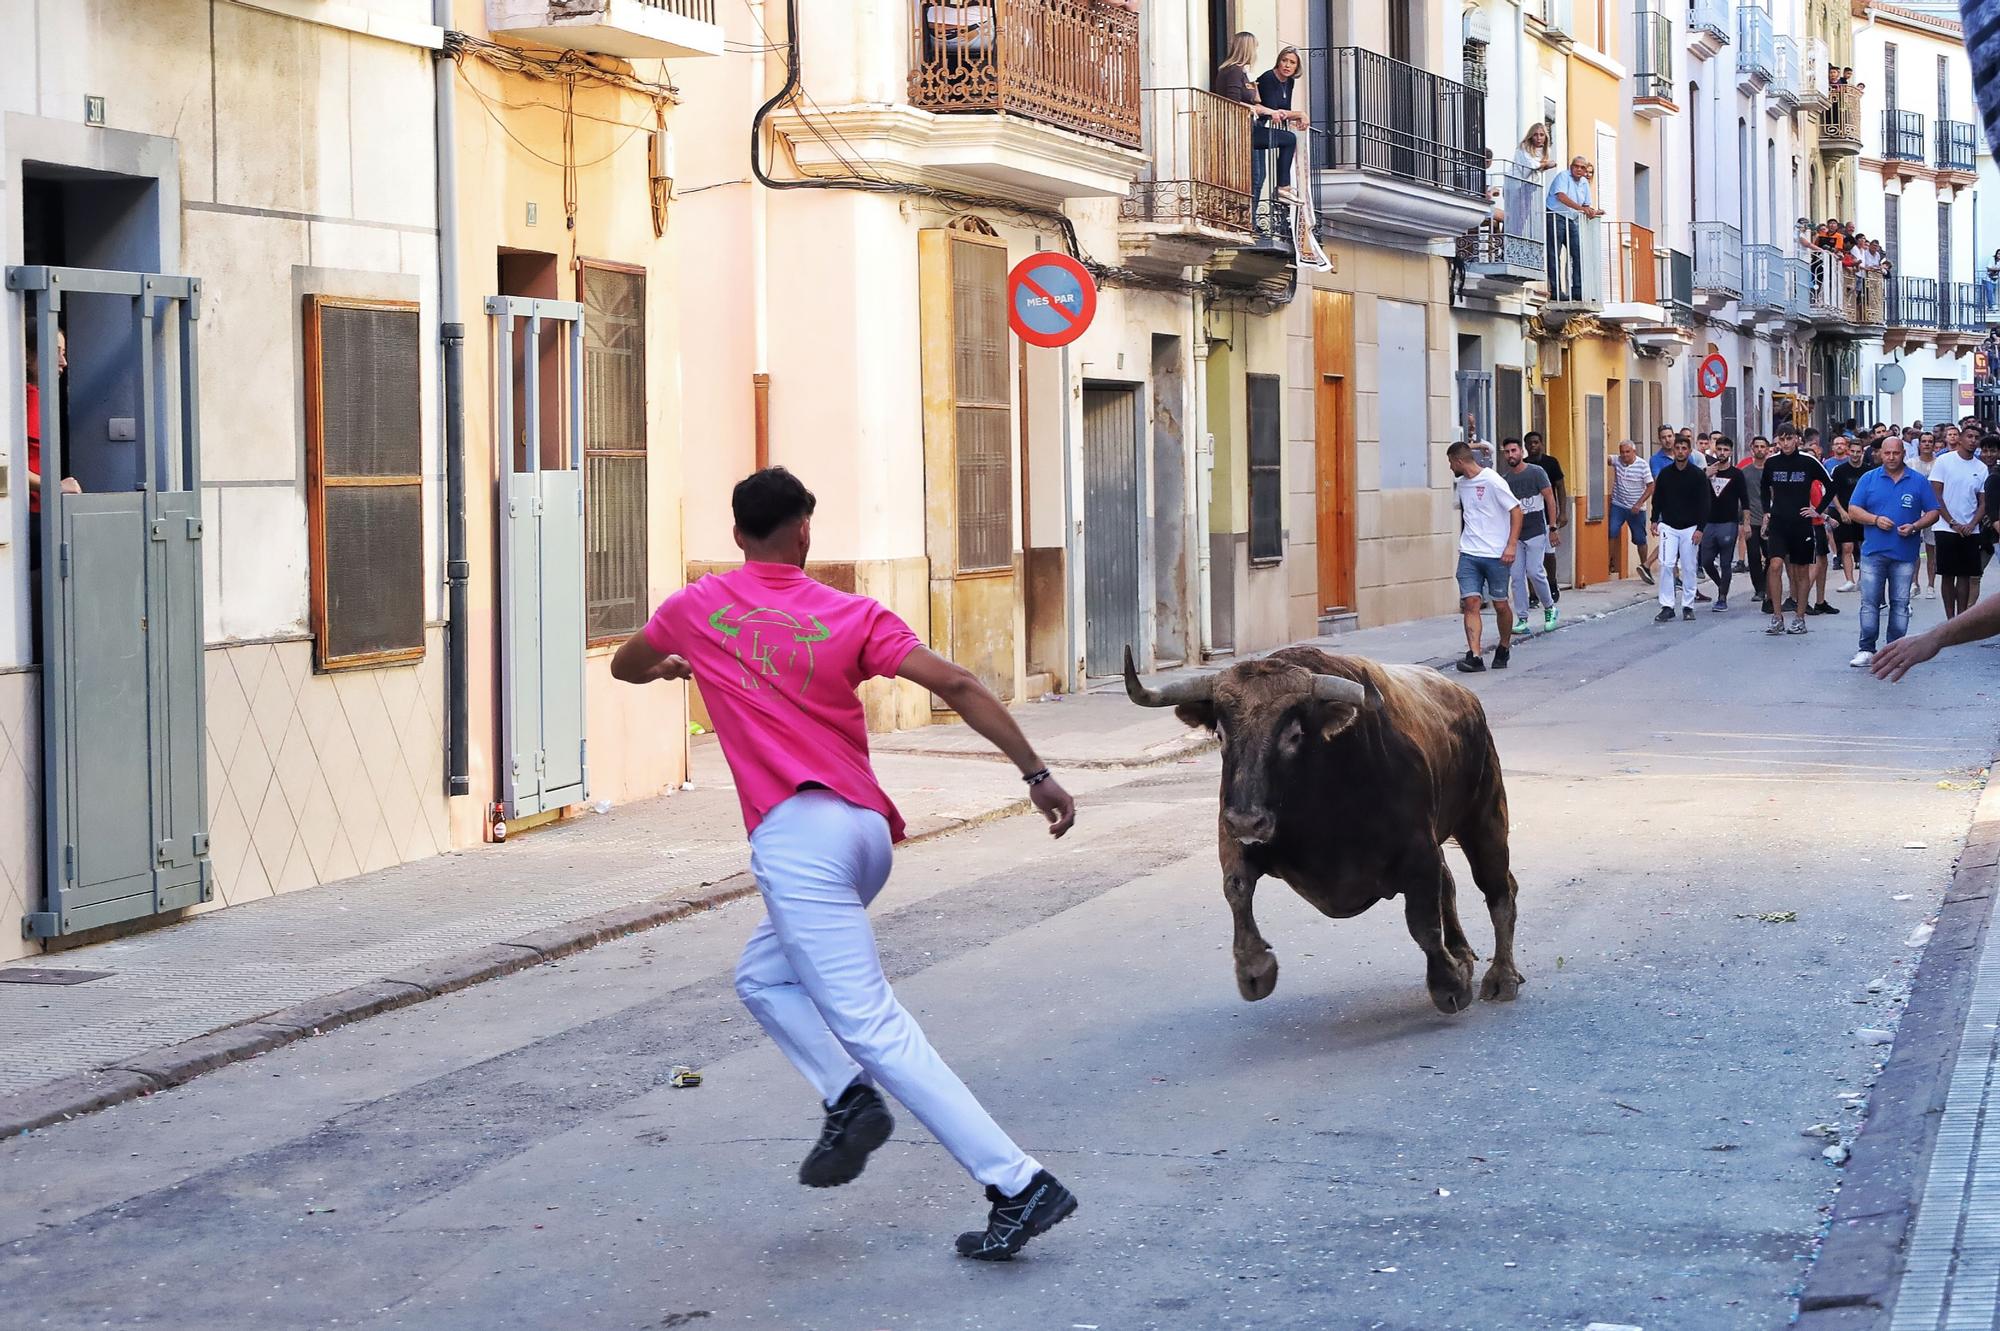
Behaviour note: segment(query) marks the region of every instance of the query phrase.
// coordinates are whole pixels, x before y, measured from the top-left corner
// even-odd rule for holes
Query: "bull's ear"
[[[1208,699],[1179,703],[1175,708],[1175,715],[1190,727],[1205,728],[1214,732],[1217,724],[1217,713],[1214,703]]]
[[[1338,703],[1321,703],[1318,708],[1317,723],[1323,740],[1330,741],[1354,725],[1361,715],[1362,708]]]

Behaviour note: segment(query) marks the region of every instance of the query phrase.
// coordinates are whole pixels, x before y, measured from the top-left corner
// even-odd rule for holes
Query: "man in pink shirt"
[[[894,1127],[877,1085],[906,1106],[986,1190],[991,1209],[986,1230],[958,1236],[960,1255],[1002,1261],[1076,1210],[1075,1196],[1009,1138],[937,1053],[893,993],[882,971],[866,909],[886,882],[904,823],[872,771],[857,686],[869,677],[899,677],[926,687],[1016,764],[1053,836],[1061,837],[1074,823],[1074,801],[1049,774],[1005,708],[971,673],[928,650],[898,616],[871,598],[840,592],[805,575],[815,498],[792,473],[774,466],[743,479],[733,491],[734,535],[747,560],[741,569],[703,578],[662,602],[645,628],[622,645],[611,663],[615,678],[633,684],[698,679],[739,793],[751,846],[751,868],[767,908],[737,964],[736,991],[767,1033],[819,1093],[826,1112],[822,1135],[799,1169],[801,1183],[821,1188],[851,1182]]]

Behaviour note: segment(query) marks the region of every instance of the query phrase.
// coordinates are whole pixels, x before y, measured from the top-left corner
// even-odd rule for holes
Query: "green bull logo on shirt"
[[[739,684],[748,690],[768,686],[795,690],[801,698],[808,692],[815,668],[814,645],[828,639],[831,630],[815,616],[809,616],[809,624],[802,624],[790,612],[771,607],[757,607],[733,616],[734,603],[727,603],[710,615],[707,623],[730,645],[741,669]]]

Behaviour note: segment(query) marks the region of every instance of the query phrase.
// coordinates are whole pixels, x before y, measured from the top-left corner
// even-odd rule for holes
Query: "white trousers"
[[[871,1081],[904,1105],[977,1181],[1014,1196],[1026,1187],[1040,1166],[1013,1142],[930,1045],[920,1027],[896,998],[882,970],[867,908],[889,878],[892,854],[886,819],[826,791],[811,790],[794,795],[771,810],[751,836],[751,867],[768,911],[745,945],[736,973],[736,990],[749,1011],[829,1106],[856,1080]]]
[[[1660,605],[1670,609],[1676,608],[1675,583],[1677,571],[1681,591],[1680,606],[1693,606],[1697,589],[1697,562],[1699,539],[1694,528],[1678,529],[1662,525],[1659,530],[1659,563],[1657,581]]]

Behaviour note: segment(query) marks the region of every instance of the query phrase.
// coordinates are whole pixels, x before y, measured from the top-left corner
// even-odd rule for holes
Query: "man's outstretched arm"
[[[1899,679],[1915,666],[1934,657],[1943,648],[2000,635],[2000,595],[1983,599],[1958,615],[1921,634],[1903,638],[1878,651],[1869,664],[1870,671],[1877,677],[1893,682]]]
[[[1046,770],[1027,738],[1001,701],[970,671],[922,646],[910,652],[898,669],[897,676],[923,686],[956,713],[976,732],[995,745],[1027,777]],[[1028,787],[1030,800],[1051,824],[1051,834],[1059,838],[1068,831],[1075,821],[1074,801],[1053,777],[1046,777]]]
[[[688,661],[678,655],[662,652],[653,646],[643,629],[627,639],[613,656],[610,669],[614,678],[624,683],[643,684],[658,681],[684,680],[693,677]]]

